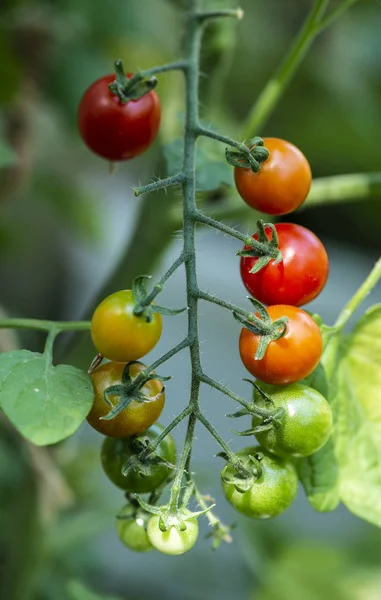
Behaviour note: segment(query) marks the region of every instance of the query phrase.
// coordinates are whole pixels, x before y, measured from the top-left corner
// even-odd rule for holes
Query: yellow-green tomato
[[[273,408],[282,408],[284,412],[280,420],[280,427],[267,430],[256,434],[258,442],[268,450],[280,456],[306,457],[315,453],[325,445],[332,432],[332,412],[330,406],[326,400],[319,392],[312,388],[298,383],[285,386],[276,386],[256,381],[259,386],[273,401]],[[264,399],[257,389],[255,395],[255,402],[260,407],[272,408]],[[253,427],[260,425],[260,420],[254,416],[252,421]]]
[[[296,471],[292,463],[273,455],[261,447],[248,447],[237,453],[243,464],[249,470],[253,468],[249,456],[263,455],[259,462],[262,472],[260,477],[252,483],[248,490],[244,492],[238,491],[233,482],[227,482],[226,479],[232,479],[237,476],[236,470],[229,464],[225,466],[221,474],[223,490],[226,498],[237,511],[249,517],[259,519],[272,518],[282,513],[291,505],[297,494],[298,482]]]
[[[134,551],[139,552],[147,552],[154,549],[148,537],[146,528],[149,517],[149,515],[142,510],[134,508],[133,506],[127,504],[120,512],[116,519],[116,530],[119,538],[125,546]]]
[[[173,526],[168,529],[168,531],[161,531],[159,526],[160,516],[154,515],[149,519],[147,531],[148,537],[152,545],[159,551],[168,555],[180,555],[190,550],[194,545],[197,539],[199,530],[198,523],[196,518],[190,518],[184,522],[186,527],[186,529],[182,531]]]
[[[93,315],[91,323],[91,334],[94,345],[98,352],[110,360],[120,362],[128,362],[136,360],[144,356],[152,350],[160,339],[162,328],[162,319],[160,314],[153,313],[151,321],[147,322],[144,316],[138,316],[134,314],[135,305],[132,290],[121,290],[105,298],[98,306]]]

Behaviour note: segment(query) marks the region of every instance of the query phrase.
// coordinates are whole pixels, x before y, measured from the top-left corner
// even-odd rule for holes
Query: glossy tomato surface
[[[160,516],[154,515],[149,519],[147,531],[150,542],[158,551],[168,555],[179,555],[183,554],[191,549],[197,541],[199,530],[198,522],[196,518],[189,518],[183,522],[185,526],[184,530],[179,529],[174,526],[170,527],[167,531],[161,531],[160,526]]]
[[[236,167],[234,172],[236,188],[245,202],[254,209],[267,214],[276,215],[281,215],[289,213],[297,209],[306,199],[310,189],[312,178],[311,170],[308,161],[300,150],[290,142],[277,138],[264,138],[264,144],[270,153],[269,158],[261,164],[260,172],[255,173],[249,169]]]
[[[111,481],[120,488],[131,493],[146,493],[154,491],[160,485],[174,472],[168,465],[151,462],[145,463],[144,477],[135,470],[131,470],[123,476],[122,469],[129,459],[134,456],[134,445],[135,437],[119,438],[113,438],[107,437],[102,444],[101,453],[101,463],[104,471]],[[168,463],[175,466],[176,462],[176,449],[174,441],[171,435],[167,435],[157,448],[154,456],[159,457]],[[156,423],[137,437],[146,439],[151,443],[163,432],[163,428],[160,424]]]
[[[225,466],[221,474],[223,491],[227,500],[237,511],[251,518],[264,519],[275,517],[285,511],[292,503],[296,497],[298,485],[298,478],[293,464],[280,457],[274,456],[262,447],[248,447],[237,453],[241,460],[244,467],[250,468],[249,456],[261,455],[260,465],[262,472],[261,476],[253,482],[247,491],[241,492],[236,489],[233,483],[226,481],[238,475],[232,465]]]
[[[272,399],[271,409],[283,408],[283,415],[279,418],[280,426],[271,428],[256,434],[258,442],[268,450],[279,456],[306,457],[315,453],[326,444],[332,432],[332,411],[326,399],[319,392],[312,388],[298,383],[285,386],[276,386],[257,381],[258,386]],[[270,407],[258,390],[255,390],[254,398],[257,407],[269,409]],[[252,422],[254,428],[263,422],[257,417],[253,417]]]
[[[277,264],[272,260],[256,274],[250,272],[258,261],[258,257],[242,257],[240,263],[240,269],[242,280],[249,293],[265,305],[280,304],[299,306],[307,304],[317,297],[325,286],[329,272],[329,263],[327,253],[324,246],[317,236],[309,230],[299,225],[291,223],[279,223],[275,225],[283,260]],[[272,236],[271,227],[266,227],[265,232],[269,240]],[[253,238],[258,240],[258,234],[253,234]],[[250,249],[246,245],[245,250]]]
[[[147,322],[144,316],[138,316],[134,314],[135,303],[132,290],[120,290],[105,298],[98,306],[93,315],[91,323],[91,334],[94,345],[98,352],[108,359],[119,362],[127,362],[136,360],[144,356],[154,348],[160,338],[162,331],[162,319],[160,314],[154,313],[151,321]]]
[[[138,435],[146,430],[157,421],[163,409],[165,401],[165,394],[161,393],[164,385],[158,380],[150,380],[139,390],[147,397],[145,402],[133,401],[112,420],[102,420],[101,417],[106,416],[112,408],[106,402],[104,398],[104,392],[109,387],[122,384],[122,379],[125,363],[108,362],[98,367],[91,375],[95,391],[94,404],[86,419],[92,427],[99,432],[109,437],[122,438]],[[130,374],[133,380],[146,366],[141,363],[130,365]],[[120,395],[112,395],[108,397],[114,406],[120,402]]]
[[[126,505],[121,511],[117,517],[116,522],[116,530],[119,538],[126,547],[137,552],[145,552],[152,551],[154,548],[150,542],[147,533],[147,526],[149,518],[149,515],[142,510],[134,507],[130,505]]]
[[[131,159],[143,153],[153,142],[158,132],[161,119],[161,108],[159,99],[155,91],[151,91],[137,100],[131,100],[124,104],[108,87],[115,79],[115,74],[110,74],[95,81],[85,92],[80,103],[78,111],[78,125],[81,136],[88,147],[96,154],[110,161],[121,161]],[[131,74],[126,75],[130,78]]]
[[[267,310],[272,322],[286,315],[288,319],[285,335],[278,340],[270,342],[262,359],[257,360],[255,356],[260,340],[260,336],[243,327],[239,341],[239,350],[242,362],[250,373],[264,382],[279,385],[284,385],[296,382],[306,377],[316,368],[322,355],[323,345],[322,337],[318,326],[309,314],[297,307],[286,305],[272,305]]]

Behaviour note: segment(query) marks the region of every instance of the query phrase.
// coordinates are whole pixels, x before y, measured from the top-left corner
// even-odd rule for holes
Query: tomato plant
[[[149,176],[150,183],[133,188],[136,196],[162,190],[182,190],[182,211],[173,208],[178,196],[145,202],[139,212],[140,226],[132,237],[134,248],[129,254],[127,282],[131,287],[107,296],[94,310],[91,322],[12,318],[1,319],[0,327],[36,330],[47,334],[43,352],[19,349],[0,354],[0,405],[9,426],[37,446],[60,442],[74,433],[86,419],[94,429],[107,436],[102,445],[101,460],[105,473],[125,494],[127,504],[117,520],[117,533],[127,547],[144,552],[154,547],[165,554],[181,554],[192,548],[198,536],[198,518],[205,514],[214,545],[231,540],[230,529],[216,515],[210,494],[200,490],[193,474],[192,454],[197,424],[202,426],[222,449],[219,454],[227,463],[222,472],[222,485],[227,499],[237,511],[253,518],[269,518],[285,512],[295,498],[299,479],[313,508],[322,512],[333,510],[342,502],[355,514],[381,527],[379,448],[381,444],[379,421],[381,344],[381,304],[368,309],[349,334],[346,325],[381,277],[381,259],[330,326],[299,308],[318,296],[326,283],[329,267],[326,250],[314,233],[294,223],[258,223],[259,232],[251,237],[219,220],[231,215],[238,222],[251,212],[228,187],[234,177],[237,190],[248,206],[276,217],[326,201],[354,199],[354,192],[369,198],[379,184],[379,174],[334,177],[315,182],[310,195],[311,171],[307,159],[296,146],[280,138],[258,137],[309,43],[353,2],[343,0],[327,15],[328,0],[317,0],[296,44],[258,98],[243,129],[245,141],[230,138],[203,124],[208,119],[200,118],[200,54],[205,23],[221,17],[242,18],[241,9],[202,10],[201,0],[174,1],[184,19],[185,42],[183,59],[126,76],[120,59],[115,63],[116,75],[99,78],[84,94],[78,110],[78,125],[84,141],[95,153],[111,161],[123,161],[139,155],[151,145],[159,129],[161,108],[155,91],[156,76],[179,70],[185,81],[186,107],[184,135],[165,147],[167,177]],[[239,351],[243,365],[257,379],[254,399],[247,400],[219,381],[220,376],[240,376],[228,368],[215,379],[208,375],[201,352],[199,306],[204,301],[224,310],[243,327],[225,338],[233,359],[237,352],[235,339],[239,337]],[[196,234],[199,227],[208,227],[228,235],[236,242],[244,284],[251,295],[245,309],[203,290],[197,274]],[[234,450],[239,436],[230,445],[205,415],[199,397],[203,385],[215,389],[240,406],[230,417],[250,417],[252,429],[237,433],[257,436],[260,446]],[[55,340],[60,333],[90,331],[97,354],[87,371],[54,362]],[[168,383],[169,418],[166,426],[154,425],[162,412],[165,400],[164,382],[181,372],[161,373],[171,359],[184,350],[190,361],[190,378],[182,384],[188,399],[175,397]],[[172,316],[186,311],[187,328],[177,344],[146,365],[135,362],[155,348],[162,334],[162,315]],[[182,250],[167,270],[150,288],[149,276],[132,272],[154,267],[160,252],[178,229],[182,229]],[[185,270],[186,308],[173,310],[155,303],[169,279],[181,267]],[[183,422],[186,435],[177,459],[171,433]],[[202,150],[197,144],[198,138],[208,138],[211,147]],[[4,164],[13,157],[1,147]],[[168,118],[174,119],[172,103],[167,103]],[[56,458],[49,456],[43,465],[49,468]],[[226,162],[223,157],[216,143],[224,144]],[[169,133],[178,129],[175,123],[169,123]],[[181,333],[183,324],[171,326]],[[242,130],[232,120],[231,129]],[[198,507],[191,512],[192,500]]]
[[[162,332],[162,319],[160,314],[154,312],[151,320],[147,320],[144,315],[139,316],[133,313],[136,305],[132,290],[121,290],[105,298],[97,307],[93,315],[91,323],[91,334],[94,345],[99,353],[112,361],[127,362],[136,360],[144,356],[152,350],[159,340]]]
[[[123,438],[136,435],[142,433],[157,421],[163,409],[165,401],[165,395],[162,381],[153,379],[145,383],[141,389],[144,399],[133,399],[115,418],[108,420],[103,419],[110,411],[110,407],[105,398],[105,391],[116,386],[122,386],[126,363],[108,362],[97,368],[91,375],[94,387],[94,403],[90,412],[87,417],[88,423],[98,432],[110,437]],[[146,366],[141,363],[133,363],[126,368],[133,381]],[[123,389],[116,393],[112,393],[107,397],[113,407],[118,404],[123,394]]]
[[[306,199],[310,189],[312,177],[309,163],[301,151],[291,143],[277,138],[263,138],[264,144],[270,153],[270,157],[262,163],[260,171],[256,173],[247,168],[236,167],[234,173],[236,187],[240,195],[249,206],[261,212],[272,215],[284,215],[296,210]]]
[[[130,549],[139,552],[148,552],[154,549],[148,537],[147,531],[148,515],[142,510],[127,504],[120,512],[117,516],[116,521],[116,528],[117,534],[122,543]]]
[[[157,423],[135,438],[106,438],[102,444],[101,453],[101,464],[108,478],[118,487],[131,493],[145,493],[154,491],[170,476],[176,463],[176,448],[172,436],[168,435],[158,446],[153,458],[142,463],[138,462],[137,455],[144,445],[156,439],[164,428]],[[131,460],[131,469],[124,475],[121,469]]]
[[[155,91],[151,91],[141,97],[124,101],[111,91],[109,86],[115,81],[115,75],[111,74],[102,77],[95,81],[85,92],[80,103],[78,111],[78,127],[83,140],[94,153],[110,161],[121,161],[135,158],[147,150],[152,144],[158,132],[161,118],[161,108],[159,99]],[[132,74],[128,73],[126,77],[131,78]]]
[[[259,260],[258,256],[242,256],[240,263],[241,276],[244,284],[249,293],[266,305],[278,304],[285,304],[300,306],[308,303],[315,299],[325,286],[328,277],[329,269],[328,257],[324,246],[314,233],[303,227],[292,223],[277,223],[275,227],[282,259],[278,262],[273,258],[257,272],[253,272]],[[269,240],[272,236],[272,228],[268,227],[264,231]],[[250,253],[250,246],[245,246],[246,252]],[[257,232],[252,238],[258,240]]]
[[[260,447],[247,447],[236,454],[241,458],[242,464],[253,471],[252,480],[242,487],[233,464],[225,466],[221,474],[223,490],[226,498],[237,511],[251,518],[265,519],[274,517],[285,511],[292,503],[296,497],[298,485],[298,478],[294,466],[282,458],[273,455]]]
[[[276,386],[257,382],[258,386],[270,399],[274,408],[283,408],[283,414],[280,418],[280,425],[256,433],[257,440],[263,447],[279,456],[305,457],[314,454],[324,446],[332,432],[332,411],[326,399],[315,389],[298,383],[285,386]],[[269,405],[258,389],[255,392],[255,404],[261,408]],[[254,428],[262,423],[255,415],[252,422]]]

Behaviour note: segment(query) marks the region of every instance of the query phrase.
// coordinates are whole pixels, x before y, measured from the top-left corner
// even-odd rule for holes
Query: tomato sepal
[[[246,169],[251,169],[254,173],[258,173],[261,168],[261,164],[267,160],[270,155],[269,151],[265,148],[263,139],[257,136],[245,144],[248,150],[234,148],[236,149],[226,148],[225,155],[227,161],[231,166]]]
[[[156,380],[163,382],[172,378],[170,377],[164,377],[154,373],[150,373],[146,375],[143,370],[134,380],[130,374],[130,368],[134,365],[141,365],[140,361],[131,361],[124,367],[121,384],[113,385],[105,389],[103,397],[105,402],[112,408],[108,413],[100,418],[100,420],[110,420],[115,418],[122,411],[126,408],[134,401],[141,403],[148,401],[156,400],[166,392],[164,384],[157,395],[149,398],[141,391],[144,385],[150,381]],[[112,403],[109,396],[120,396],[120,401],[116,404]]]
[[[110,83],[108,87],[112,94],[118,97],[122,104],[126,104],[131,100],[137,100],[153,90],[157,85],[158,81],[156,77],[147,78],[141,73],[136,73],[133,77],[129,78],[126,76],[122,60],[118,59],[114,62],[116,77],[114,82]]]
[[[283,256],[279,246],[279,239],[274,223],[266,223],[262,220],[258,220],[257,225],[258,231],[252,237],[252,241],[243,248],[243,250],[237,252],[236,255],[242,257],[254,257],[258,258],[254,265],[250,270],[250,274],[255,274],[268,265],[272,260],[274,264],[278,264],[283,261]],[[268,238],[265,232],[266,227],[271,229],[271,239]],[[257,241],[254,237],[257,233],[258,239]]]

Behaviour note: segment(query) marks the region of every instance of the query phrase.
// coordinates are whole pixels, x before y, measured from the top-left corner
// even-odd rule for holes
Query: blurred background
[[[161,76],[158,89],[164,112],[160,138],[144,157],[122,165],[111,176],[108,165],[83,146],[76,128],[76,108],[84,90],[96,78],[112,70],[114,58],[122,57],[127,70],[154,66],[180,57],[181,14],[164,0],[0,0],[0,309],[3,315],[72,320],[88,317],[100,297],[129,285],[137,273],[160,274],[177,255],[181,242],[181,198],[178,192],[134,198],[131,187],[167,173],[166,158],[172,162],[183,121],[183,83],[179,73]],[[123,505],[123,495],[106,480],[98,463],[101,437],[84,424],[73,438],[49,450],[28,447],[4,421],[0,422],[0,600],[94,600],[98,597],[149,600],[160,597],[170,600],[321,600],[375,600],[381,598],[380,531],[349,514],[342,506],[335,513],[320,515],[310,508],[301,491],[290,511],[272,522],[253,523],[238,517],[222,497],[219,480],[222,460],[214,457],[218,449],[206,432],[198,428],[193,465],[201,491],[216,497],[218,513],[227,524],[237,523],[233,543],[213,552],[209,540],[200,539],[192,553],[179,557],[134,554],[120,544],[114,532],[114,516]],[[256,132],[284,138],[298,145],[309,159],[314,177],[380,170],[381,157],[379,139],[381,84],[381,4],[376,0],[361,0],[325,33],[318,38],[263,132]],[[240,24],[224,21],[208,29],[203,50],[201,106],[204,121],[239,140],[244,119],[257,95],[283,57],[312,4],[310,0],[240,0],[246,16]],[[327,245],[331,263],[330,281],[320,298],[311,306],[329,325],[369,271],[381,250],[381,193],[371,200],[303,210],[292,219],[314,230]],[[229,314],[209,305],[201,305],[201,335],[205,370],[243,395],[249,394],[236,348],[239,329]],[[244,307],[246,294],[238,273],[236,242],[212,231],[200,230],[198,240],[200,286]],[[246,209],[228,186],[232,172],[222,167],[224,147],[204,141],[199,146],[215,164],[208,175],[218,181],[203,185],[198,199],[205,209],[245,231],[254,230],[255,216]],[[167,404],[161,420],[165,425],[188,402],[189,380],[187,356],[183,352],[162,370],[174,376],[167,389]],[[202,400],[205,412],[236,450],[245,444],[230,432],[237,425],[224,416],[236,408],[230,400],[204,389]],[[59,339],[55,358],[86,369],[94,354],[88,334]],[[181,339],[186,326],[184,316],[166,317],[162,339],[150,358],[155,359]],[[1,351],[22,346],[41,351],[44,339],[38,335],[1,331]],[[162,294],[160,303],[174,307],[184,306],[184,277],[177,272]],[[205,1],[205,6],[235,7],[231,0]],[[381,289],[375,289],[366,304],[379,301]],[[184,431],[180,426],[174,435],[180,446]],[[204,518],[202,534],[209,532]]]

